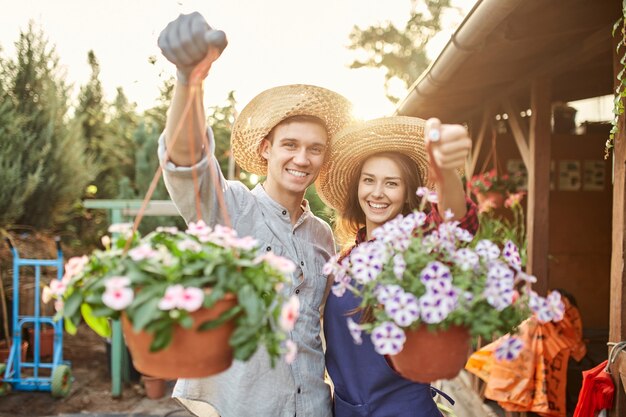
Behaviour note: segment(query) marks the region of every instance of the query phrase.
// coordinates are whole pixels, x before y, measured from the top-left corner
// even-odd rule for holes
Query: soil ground
[[[108,360],[105,341],[82,324],[76,336],[64,335],[64,359],[71,361],[71,369],[74,379],[70,393],[67,397],[59,399],[53,398],[49,392],[21,392],[13,391],[0,399],[0,417],[33,417],[69,415],[102,416],[141,416],[148,415],[155,416],[184,417],[189,416],[178,403],[170,398],[173,381],[168,381],[165,396],[157,400],[147,399],[141,381],[130,383],[124,385],[121,398],[111,398],[111,381],[108,368]]]

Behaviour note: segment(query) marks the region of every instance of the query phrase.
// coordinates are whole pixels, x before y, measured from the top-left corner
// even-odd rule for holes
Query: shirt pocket
[[[346,401],[339,396],[335,390],[334,395],[334,413],[335,417],[365,417],[369,416],[369,406],[366,404],[352,404]]]

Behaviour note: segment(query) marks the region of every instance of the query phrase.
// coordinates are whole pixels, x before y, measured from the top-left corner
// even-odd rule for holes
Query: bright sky
[[[377,117],[389,114],[394,110],[383,94],[384,73],[382,69],[366,69],[352,70],[347,67],[355,56],[354,52],[347,49],[349,33],[354,25],[365,26],[389,20],[402,28],[409,14],[411,0],[164,0],[0,0],[0,45],[3,55],[13,56],[19,30],[27,27],[29,19],[33,19],[44,31],[50,42],[56,46],[59,57],[75,90],[88,79],[90,71],[87,62],[87,51],[93,49],[101,65],[101,79],[108,99],[112,99],[118,86],[143,110],[152,106],[164,77],[175,74],[175,68],[162,57],[156,43],[158,35],[163,27],[180,13],[199,11],[213,27],[224,30],[229,38],[229,46],[213,67],[205,84],[205,106],[222,104],[230,90],[234,90],[239,109],[262,90],[279,85],[295,83],[314,84],[335,90],[354,102],[357,115],[364,117]],[[444,23],[449,29],[435,38],[429,48],[430,55],[435,56],[476,0],[452,0],[453,4],[461,9],[461,15],[449,16]],[[149,64],[149,56],[157,56],[156,65]]]

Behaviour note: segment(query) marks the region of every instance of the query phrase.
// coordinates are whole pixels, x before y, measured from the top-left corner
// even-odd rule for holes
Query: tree
[[[2,172],[2,181],[0,181],[0,228],[12,225],[23,213],[24,202],[28,199],[35,190],[40,180],[41,172],[41,167],[33,172],[24,172],[24,159],[29,148],[34,142],[34,137],[23,130],[24,118],[19,116],[10,100],[6,100],[0,104],[0,172]],[[6,93],[2,77],[0,81],[0,95],[4,97]]]
[[[24,135],[32,140],[32,144],[20,155],[15,155],[22,158],[21,174],[24,179],[39,173],[40,180],[31,195],[25,199],[19,223],[40,228],[50,228],[58,226],[70,218],[72,208],[76,205],[91,177],[77,125],[73,123],[67,123],[68,103],[68,88],[59,67],[59,62],[54,47],[49,46],[41,30],[36,30],[32,21],[26,31],[22,31],[16,44],[16,60],[6,64],[6,98],[11,101],[17,116],[24,119],[20,127]]]
[[[100,67],[97,59],[93,51],[88,51],[88,63],[91,68],[91,76],[87,83],[81,87],[78,97],[78,103],[75,114],[82,131],[82,135],[88,155],[94,160],[90,170],[95,177],[93,184],[97,190],[95,195],[99,198],[113,198],[118,192],[118,184],[128,166],[133,164],[129,157],[128,146],[133,147],[129,137],[120,136],[121,132],[114,128],[112,119],[108,118],[109,105],[105,102],[102,84],[99,79]],[[123,102],[125,96],[118,90],[118,99]],[[120,92],[123,96],[119,97]]]
[[[349,36],[350,42],[349,49],[354,50],[364,55],[364,59],[355,59],[349,67],[355,69],[365,67],[377,68],[382,67],[386,69],[385,78],[385,87],[388,99],[395,103],[399,101],[399,97],[393,95],[390,89],[392,80],[399,80],[407,89],[429,65],[425,48],[428,41],[441,30],[441,21],[442,15],[450,6],[450,0],[413,0],[410,17],[403,29],[397,27],[389,22],[371,26],[365,29],[355,26]]]

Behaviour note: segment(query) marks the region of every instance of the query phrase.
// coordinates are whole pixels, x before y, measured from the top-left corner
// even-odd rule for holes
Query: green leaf
[[[83,301],[80,291],[75,291],[77,292],[72,293],[69,297],[65,302],[64,307],[64,317],[74,317],[78,312],[80,306]]]
[[[63,323],[64,323],[64,327],[66,332],[71,335],[76,335],[77,331],[77,327],[70,319],[66,319]]]
[[[191,329],[193,326],[194,321],[192,317],[189,315],[184,315],[178,322],[178,324],[182,327],[186,329]]]
[[[244,285],[238,292],[238,302],[243,308],[247,317],[246,320],[250,325],[253,325],[260,322],[262,318],[264,302],[256,293],[252,286],[248,285]]]
[[[200,331],[204,331],[212,329],[218,327],[227,321],[234,317],[242,311],[242,307],[238,305],[222,313],[217,319],[213,320],[206,321],[201,324],[198,329]]]
[[[130,311],[128,312],[129,316],[132,320],[134,330],[137,331],[143,330],[146,325],[161,314],[161,311],[157,307],[160,300],[159,298],[152,298],[145,302],[132,312],[132,317]]]
[[[100,336],[104,338],[107,338],[111,336],[111,329],[108,318],[102,317],[96,317],[93,313],[92,308],[88,304],[84,303],[81,306],[81,313],[84,320],[90,328]]]
[[[153,334],[154,336],[153,340],[150,346],[150,351],[155,352],[164,349],[169,346],[172,340],[173,330],[173,326],[167,326],[160,331]]]

